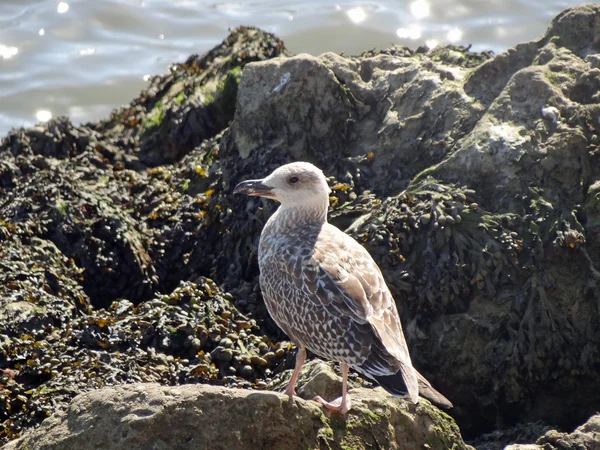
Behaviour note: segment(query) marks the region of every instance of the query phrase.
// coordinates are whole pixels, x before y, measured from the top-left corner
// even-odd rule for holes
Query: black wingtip
[[[396,396],[403,396],[407,395],[407,389],[401,374],[400,372],[392,375],[378,376],[369,375],[374,380],[389,393]],[[426,379],[417,373],[419,381],[419,395],[424,398],[430,401],[435,405],[446,410],[453,408],[453,404],[444,396],[432,387]]]
[[[443,409],[449,409],[453,408],[453,404],[444,396],[442,394],[432,387],[428,380],[424,377],[417,371],[417,375],[419,387],[419,395],[429,400],[434,404],[439,407]]]
[[[402,396],[407,395],[407,388],[401,375],[399,371],[397,374],[381,376],[376,376],[371,375],[369,376],[388,392],[393,395],[398,396]]]

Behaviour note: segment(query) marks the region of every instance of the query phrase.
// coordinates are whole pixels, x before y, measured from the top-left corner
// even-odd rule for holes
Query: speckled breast
[[[290,270],[290,255],[302,255],[302,248],[297,243],[293,243],[293,248],[285,249],[286,244],[277,239],[268,238],[261,240],[259,252],[260,284],[265,304],[271,316],[277,324],[290,338],[297,345],[303,346],[322,358],[354,364],[358,361],[348,342],[347,332],[350,327],[349,319],[331,314],[293,275]]]

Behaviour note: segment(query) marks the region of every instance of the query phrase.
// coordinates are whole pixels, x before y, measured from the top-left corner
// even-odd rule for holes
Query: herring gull
[[[330,403],[318,396],[314,399],[329,409],[347,413],[351,406],[347,386],[349,367],[376,382],[393,395],[406,396],[415,404],[420,395],[445,408],[449,408],[453,405],[441,394],[413,367],[395,303],[379,268],[368,252],[354,239],[327,222],[330,190],[322,171],[310,163],[294,162],[280,167],[264,179],[244,181],[235,187],[234,192],[277,200],[281,205],[267,222],[260,236],[259,253],[260,286],[268,310],[272,318],[297,347],[296,366],[285,392],[289,396],[296,396],[295,387],[308,349],[319,357],[340,363],[343,380],[342,396]]]

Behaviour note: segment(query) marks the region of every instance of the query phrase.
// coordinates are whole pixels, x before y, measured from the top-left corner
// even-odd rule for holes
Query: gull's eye
[[[299,180],[299,178],[295,176],[292,177],[288,179],[289,183],[294,184],[298,182]]]

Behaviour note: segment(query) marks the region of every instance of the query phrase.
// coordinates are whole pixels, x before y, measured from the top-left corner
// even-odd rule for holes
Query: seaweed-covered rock
[[[9,325],[0,337],[0,362],[2,369],[0,392],[0,438],[15,438],[25,429],[64,407],[76,395],[89,390],[122,383],[157,382],[169,384],[203,383],[264,389],[271,378],[293,364],[288,342],[276,342],[261,333],[255,321],[244,316],[230,302],[231,296],[221,291],[211,280],[200,278],[195,283],[184,282],[168,295],[161,295],[137,306],[125,299],[113,302],[108,309],[93,310],[84,316],[74,314],[80,299],[68,310],[67,296],[62,303],[46,290],[53,289],[63,293],[65,280],[46,271],[31,257],[32,269],[25,280],[18,280],[24,272],[16,273],[16,280],[7,281],[0,319]],[[40,275],[42,280],[38,298],[18,298],[19,289],[28,293],[37,291],[19,284],[36,284]]]
[[[479,450],[504,450],[512,447],[506,447],[512,445],[514,450],[527,450],[528,443],[535,442],[541,434],[542,435],[553,428],[542,422],[538,421],[533,423],[520,423],[508,428],[497,429],[490,433],[486,433],[469,442],[475,448]],[[528,449],[531,450],[540,450],[538,449]]]
[[[171,65],[167,75],[154,77],[146,90],[127,107],[114,112],[110,119],[99,123],[94,128],[105,135],[128,140],[134,144],[129,149],[145,164],[151,166],[175,162],[192,149],[222,131],[233,118],[237,89],[243,68],[250,62],[268,59],[281,55],[289,55],[282,42],[273,35],[251,27],[240,27],[233,30],[221,44],[202,56],[192,55],[184,63]]]
[[[6,240],[0,248],[0,298],[2,322],[7,325],[2,331],[5,335],[18,336],[31,333],[48,326],[60,327],[67,324],[77,315],[78,311],[89,312],[90,302],[79,282],[81,270],[66,257],[50,242],[37,238],[21,238],[15,235]]]
[[[42,427],[3,447],[9,449],[43,448],[48,449],[86,449],[106,446],[108,436],[111,449],[171,449],[175,448],[246,449],[366,449],[375,446],[388,449],[423,448],[444,450],[449,448],[466,449],[457,426],[451,418],[424,401],[416,406],[402,400],[392,398],[381,389],[374,390],[361,388],[352,390],[353,406],[347,417],[326,414],[318,403],[309,400],[295,399],[273,392],[257,392],[204,385],[165,387],[155,384],[136,384],[93,391],[76,397],[65,411],[45,421]]]
[[[150,297],[156,287],[157,280],[144,245],[144,229],[134,222],[123,206],[126,201],[123,185],[135,181],[136,172],[120,170],[101,161],[89,142],[89,136],[76,142],[75,137],[81,134],[67,121],[56,120],[48,124],[48,131],[40,139],[33,131],[13,133],[7,137],[0,151],[18,167],[14,183],[4,194],[4,200],[0,207],[0,215],[6,224],[10,224],[10,234],[25,237],[37,237],[52,242],[62,254],[73,260],[82,273],[77,277],[91,301],[97,307],[106,306],[120,296],[136,302]]]
[[[246,63],[287,53],[280,40],[257,29],[242,27],[234,30],[222,44],[203,57],[193,56],[163,76],[154,77],[149,88],[127,108],[101,123],[75,126],[65,118],[54,119],[44,125],[10,132],[0,147],[0,371],[0,443],[13,438],[61,408],[79,392],[119,383],[154,381],[169,384],[202,382],[263,388],[273,374],[288,367],[290,344],[266,337],[254,320],[244,316],[231,304],[232,297],[202,275],[210,272],[211,259],[196,268],[187,265],[198,239],[198,230],[206,226],[204,199],[195,197],[204,186],[210,162],[203,159],[183,166],[175,183],[171,183],[173,168],[148,170],[147,166],[174,161],[208,138],[222,131],[233,116],[239,74]]]
[[[596,450],[600,449],[600,415],[594,415],[584,424],[575,429],[572,433],[566,433],[553,430],[547,432],[537,440],[535,444],[516,444],[505,447],[505,450]]]

